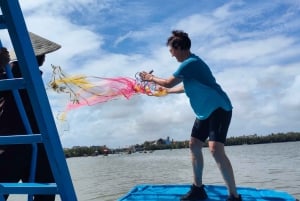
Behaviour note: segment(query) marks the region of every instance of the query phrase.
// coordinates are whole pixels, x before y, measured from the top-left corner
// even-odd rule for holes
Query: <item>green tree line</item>
[[[157,143],[146,141],[142,144],[138,144],[134,145],[129,148],[125,148],[111,149],[105,146],[75,146],[71,148],[65,148],[64,150],[66,157],[73,157],[90,156],[105,155],[117,153],[131,153],[137,151],[150,151],[166,149],[180,149],[189,147],[189,140],[183,141],[173,141],[171,144]],[[273,133],[269,135],[264,136],[260,136],[256,134],[250,135],[246,135],[235,137],[231,137],[227,138],[225,145],[226,146],[240,145],[247,144],[249,145],[254,144],[277,143],[281,142],[285,142],[300,141],[300,132],[289,132],[287,133]],[[207,147],[207,141],[205,145]]]

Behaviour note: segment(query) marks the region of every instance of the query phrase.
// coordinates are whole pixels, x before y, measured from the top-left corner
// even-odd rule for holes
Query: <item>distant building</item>
[[[155,142],[156,145],[170,145],[171,143],[169,136],[165,139],[163,139],[161,138],[156,141]]]

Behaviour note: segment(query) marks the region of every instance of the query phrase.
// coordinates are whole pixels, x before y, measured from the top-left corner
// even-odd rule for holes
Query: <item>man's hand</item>
[[[144,71],[143,71],[139,73],[140,78],[144,81],[152,81],[154,76],[152,74],[153,71],[151,71],[148,73]]]

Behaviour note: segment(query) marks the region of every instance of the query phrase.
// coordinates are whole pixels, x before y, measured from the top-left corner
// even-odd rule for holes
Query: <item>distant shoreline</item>
[[[125,148],[111,149],[105,146],[74,146],[71,148],[64,148],[64,153],[67,158],[71,157],[94,156],[102,155],[106,156],[110,154],[123,153],[131,154],[137,152],[146,152],[144,153],[152,152],[156,150],[171,149],[176,149],[189,148],[189,140],[181,141],[172,141],[171,143],[165,144],[162,138],[154,141],[146,141],[142,144],[138,145],[133,145],[129,147]],[[224,146],[245,145],[259,144],[274,143],[287,142],[300,141],[300,132],[289,132],[287,133],[278,133],[274,134],[274,133],[264,136],[260,136],[256,134],[250,135],[246,135],[235,137],[228,137]],[[205,147],[207,147],[207,143],[206,141]]]

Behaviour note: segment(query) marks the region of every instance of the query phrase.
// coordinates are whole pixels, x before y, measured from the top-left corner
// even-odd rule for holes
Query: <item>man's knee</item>
[[[192,153],[192,154],[196,155],[200,153],[201,153],[203,145],[204,145],[204,143],[198,139],[194,138],[191,138],[190,143],[189,141],[189,146]]]
[[[211,141],[209,143],[209,149],[213,157],[216,159],[223,156],[225,154],[224,149],[224,144],[219,142]]]

